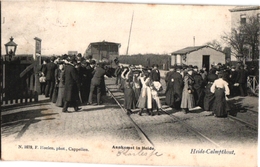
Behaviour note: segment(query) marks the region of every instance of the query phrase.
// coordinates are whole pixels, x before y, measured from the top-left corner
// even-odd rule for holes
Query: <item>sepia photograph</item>
[[[258,166],[259,57],[260,7],[259,2],[241,4],[169,3],[171,2],[103,1],[44,0],[40,1],[28,0],[0,1],[1,17],[1,61],[0,65],[1,123],[1,146],[0,163],[13,162],[40,162],[44,165],[54,166],[85,165],[116,166],[120,165],[143,166],[174,166],[253,167]]]

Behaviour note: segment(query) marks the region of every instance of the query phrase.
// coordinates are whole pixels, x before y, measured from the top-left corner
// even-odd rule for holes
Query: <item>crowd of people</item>
[[[65,55],[54,57],[54,56],[49,59],[43,61],[41,68],[39,70],[41,90],[40,94],[44,94],[46,98],[50,98],[52,102],[56,104],[59,107],[63,107],[62,112],[74,112],[68,110],[69,107],[73,107],[75,112],[81,110],[79,106],[85,103],[89,105],[93,105],[93,94],[95,94],[97,98],[97,105],[102,104],[101,96],[106,94],[105,83],[104,75],[111,77],[110,69],[106,67],[106,62],[97,62],[91,58],[93,56],[84,57],[80,54],[71,56],[65,54]]]
[[[80,54],[72,56],[65,55],[51,58],[43,61],[41,68],[39,70],[41,89],[41,94],[43,94],[59,107],[63,107],[62,112],[74,112],[67,109],[72,106],[75,111],[79,111],[82,104],[93,105],[93,97],[94,93],[96,97],[96,105],[102,104],[102,95],[106,95],[105,80],[105,76],[112,77],[113,75],[116,79],[115,83],[124,94],[124,106],[127,111],[127,114],[131,114],[133,109],[139,109],[139,115],[141,116],[143,112],[147,112],[149,115],[162,114],[162,103],[159,96],[163,91],[161,82],[162,78],[157,63],[150,67],[146,67],[130,65],[123,67],[116,58],[113,62],[117,65],[112,72],[105,62],[97,62],[91,58],[93,56],[84,57]],[[230,96],[247,96],[247,77],[253,71],[242,64],[230,67],[220,63],[212,66],[208,71],[205,67],[199,70],[197,66],[171,66],[164,78],[166,83],[165,98],[164,103],[174,109],[181,110],[187,114],[193,108],[198,106],[205,111],[210,111],[212,115],[219,117],[225,117],[230,109],[226,100]]]
[[[182,110],[186,115],[193,108],[199,106],[202,110],[212,112],[208,115],[213,115],[217,117],[226,117],[230,108],[227,102],[228,97],[240,95],[241,96],[247,96],[247,77],[252,73],[254,69],[248,69],[245,65],[241,64],[230,67],[220,63],[215,65],[211,65],[211,67],[208,71],[205,67],[199,70],[197,66],[171,66],[165,77],[166,86],[165,95],[165,104],[176,110]],[[124,106],[128,113],[131,114],[131,109],[140,108],[139,115],[142,115],[144,108],[149,115],[154,115],[154,110],[156,109],[158,115],[161,113],[162,105],[158,95],[162,93],[161,77],[160,72],[158,69],[158,65],[154,64],[151,69],[150,67],[142,68],[144,67],[137,68],[133,66],[125,67],[118,67],[121,69],[121,76],[119,72],[117,74],[116,85],[121,77],[121,91],[123,89],[125,101]]]

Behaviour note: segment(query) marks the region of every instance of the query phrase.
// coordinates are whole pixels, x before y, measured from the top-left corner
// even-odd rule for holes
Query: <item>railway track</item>
[[[236,121],[240,123],[253,130],[258,131],[258,126],[257,126],[246,121],[240,118],[230,115],[228,115],[228,118],[234,121]],[[258,118],[258,112],[253,110],[246,107],[242,108],[248,111],[253,114],[257,115]],[[176,118],[177,119],[179,119],[175,116],[173,115],[169,115]],[[166,98],[163,96],[161,96],[161,98]],[[166,114],[170,114],[168,113],[164,111]]]
[[[249,128],[254,130],[257,131],[258,131],[258,127],[241,119],[230,115],[228,115],[228,118],[241,123],[247,127],[249,127]]]
[[[168,113],[167,111],[163,110],[163,112],[169,116],[174,122],[178,122],[179,123],[184,127],[190,131],[194,134],[199,138],[204,141],[209,143],[214,146],[220,148],[221,146],[211,139],[205,135],[200,132],[196,129],[189,125],[179,118],[175,116]],[[148,144],[152,146],[155,146],[151,139],[149,137],[141,127],[132,119],[130,115],[128,115],[129,119],[131,120],[135,127],[138,132],[139,136],[144,140],[146,144]],[[111,96],[125,113],[127,112],[123,106],[122,106],[118,100],[109,89],[110,88],[106,88],[108,92]]]

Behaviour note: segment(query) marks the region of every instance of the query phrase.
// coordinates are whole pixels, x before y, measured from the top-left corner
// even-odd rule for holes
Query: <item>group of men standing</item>
[[[75,112],[80,110],[79,105],[83,103],[86,103],[90,105],[93,104],[93,94],[96,94],[97,98],[97,105],[100,105],[102,103],[101,99],[101,95],[106,93],[105,86],[104,75],[108,74],[107,73],[106,65],[102,62],[96,63],[96,61],[92,59],[92,56],[88,56],[87,58],[83,58],[80,53],[76,56],[70,56],[66,55],[55,57],[51,57],[47,64],[43,64],[41,68],[41,72],[46,78],[45,97],[52,99],[54,94],[55,87],[60,84],[57,82],[61,82],[64,86],[64,91],[62,99],[64,103],[62,112],[71,112],[73,111],[68,111],[68,107],[73,107]],[[60,79],[57,79],[58,75],[57,74],[60,69],[57,66],[61,64],[65,65],[64,66],[64,70]]]

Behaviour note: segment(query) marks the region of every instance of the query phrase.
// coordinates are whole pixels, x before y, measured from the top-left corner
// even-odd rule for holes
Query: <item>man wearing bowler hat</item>
[[[63,76],[63,80],[65,81],[64,94],[64,106],[62,112],[71,112],[69,111],[68,111],[68,107],[73,107],[75,111],[79,111],[81,108],[78,107],[78,103],[77,100],[79,100],[79,94],[80,88],[79,75],[74,65],[76,64],[76,60],[74,58],[70,57],[68,59],[68,63],[66,64]]]

